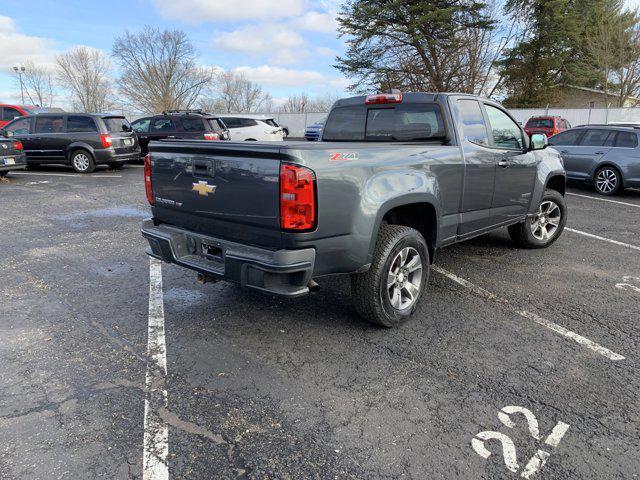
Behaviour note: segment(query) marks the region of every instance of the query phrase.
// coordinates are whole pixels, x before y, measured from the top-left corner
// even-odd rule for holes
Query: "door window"
[[[147,118],[145,119],[140,119],[133,122],[131,126],[132,126],[133,131],[137,133],[144,133],[148,132],[151,120],[151,119]]]
[[[116,133],[131,132],[132,130],[131,126],[128,120],[124,117],[104,117],[102,120],[110,133]]]
[[[14,119],[14,118],[22,116],[22,113],[20,112],[16,109],[12,107],[3,107],[2,112],[2,120],[5,121],[9,121]]]
[[[571,130],[563,132],[551,137],[549,140],[549,145],[568,146],[573,146],[577,145],[581,135],[582,135],[583,131],[578,129],[579,130]]]
[[[613,138],[616,132],[611,132],[607,130],[597,129],[589,129],[585,134],[580,143],[581,146],[605,146],[609,137]],[[611,144],[608,145],[611,146]]]
[[[64,133],[64,124],[62,116],[35,116],[35,122],[34,133],[39,134]]]
[[[97,132],[97,128],[93,119],[93,118],[86,116],[67,116],[67,133],[84,132]]]
[[[187,132],[200,132],[204,131],[204,125],[202,119],[199,117],[194,117],[190,118],[186,117],[181,119],[181,123],[184,131]]]
[[[23,118],[18,120],[17,120],[4,127],[5,130],[13,135],[20,135],[29,134],[30,122],[31,118]]]
[[[483,115],[479,103],[475,100],[461,99],[463,100],[458,100],[458,104],[463,127],[463,132],[464,136],[468,141],[485,146],[489,144],[487,131]]]
[[[491,105],[485,105],[486,110],[491,132],[493,137],[493,146],[502,148],[522,150],[524,147],[522,132],[517,124],[503,111]]]
[[[175,131],[175,127],[172,120],[167,118],[157,118],[152,122],[151,127],[151,132],[158,133]]]
[[[635,132],[618,132],[615,141],[615,147],[628,148],[636,148],[638,145],[637,136]]]

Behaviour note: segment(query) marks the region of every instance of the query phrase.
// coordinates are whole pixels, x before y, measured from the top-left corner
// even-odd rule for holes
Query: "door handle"
[[[599,151],[594,153],[597,155],[602,155],[606,152]]]
[[[174,136],[170,135],[172,136],[167,136],[166,138],[174,139],[176,137]]]
[[[566,154],[569,152],[566,150],[561,150],[560,153],[562,154]]]
[[[498,166],[503,167],[501,168],[506,168],[510,166],[510,162],[509,162],[505,160],[502,160],[498,162]]]

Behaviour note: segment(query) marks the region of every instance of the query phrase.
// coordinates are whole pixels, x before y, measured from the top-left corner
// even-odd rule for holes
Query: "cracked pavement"
[[[514,248],[504,229],[437,252],[436,265],[498,296],[504,303],[485,299],[432,270],[427,294],[413,321],[395,331],[376,328],[359,319],[350,304],[348,277],[320,279],[321,292],[299,299],[281,299],[222,283],[197,285],[194,273],[163,264],[168,406],[157,413],[169,427],[169,478],[327,479],[516,478],[542,443],[531,437],[523,417],[512,416],[516,426],[508,429],[496,416],[507,405],[523,406],[536,416],[543,437],[560,421],[571,426],[557,447],[545,447],[551,454],[536,478],[637,478],[640,474],[640,379],[637,373],[640,336],[640,292],[615,286],[625,277],[640,277],[640,255],[635,251],[568,232],[550,249],[531,251]],[[138,227],[147,213],[141,167],[129,167],[117,173],[122,178],[78,177],[40,177],[38,173],[69,171],[53,167],[26,175],[11,175],[1,184],[0,329],[0,479],[141,479],[149,285],[149,263]],[[640,209],[568,195],[571,228],[640,246]],[[614,362],[517,314],[524,308],[627,357]],[[519,473],[507,471],[499,442],[486,442],[491,454],[486,460],[471,448],[471,439],[483,430],[506,433],[514,442]],[[640,191],[628,191],[620,200],[640,206]],[[596,197],[590,189],[574,185],[568,191]],[[29,183],[44,178],[50,183]]]

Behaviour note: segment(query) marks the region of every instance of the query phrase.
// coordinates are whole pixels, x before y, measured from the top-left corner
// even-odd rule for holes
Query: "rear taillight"
[[[13,144],[13,149],[16,150],[23,150],[23,145],[21,141],[14,141]]]
[[[220,135],[216,133],[204,133],[204,139],[207,140],[220,140]]]
[[[107,148],[112,146],[112,139],[110,135],[108,134],[101,134],[100,137],[103,148]]]
[[[289,164],[282,164],[280,170],[280,204],[281,228],[287,230],[303,231],[315,229],[316,224],[316,184],[315,175],[313,171],[305,167]]]
[[[154,205],[154,201],[152,189],[151,174],[151,170],[152,164],[151,155],[147,154],[144,159],[144,177],[146,196],[148,201],[150,205]]]
[[[403,98],[402,93],[390,93],[388,94],[384,94],[368,95],[365,100],[365,104],[386,104],[401,103]]]

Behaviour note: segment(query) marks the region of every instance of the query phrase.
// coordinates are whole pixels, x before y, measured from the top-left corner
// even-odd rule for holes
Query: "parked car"
[[[63,112],[63,109],[51,107],[51,108],[29,105],[0,104],[0,128],[1,128],[16,118],[21,116],[40,113]]]
[[[126,118],[120,115],[76,113],[44,113],[24,116],[14,120],[5,126],[1,131],[4,135],[21,141],[29,166],[43,164],[70,164],[78,173],[91,173],[97,165],[106,164],[113,168],[121,168],[125,162],[139,159],[140,151],[137,138]]]
[[[21,141],[14,139],[2,137],[0,135],[0,176],[6,176],[10,171],[17,170],[21,170],[26,168],[26,158]]]
[[[547,137],[538,133],[529,138],[509,113],[494,101],[464,94],[394,93],[349,98],[336,101],[324,126],[323,141],[305,144],[258,144],[250,146],[234,142],[154,142],[145,161],[145,191],[154,217],[143,222],[142,233],[149,241],[151,256],[197,271],[200,281],[223,279],[265,292],[298,297],[318,287],[313,278],[334,274],[351,274],[352,296],[357,311],[368,320],[388,327],[402,323],[412,315],[424,290],[436,249],[506,226],[515,242],[529,248],[547,247],[559,238],[566,223],[565,174],[558,152],[546,148]]]
[[[615,195],[625,188],[640,186],[640,151],[638,137],[640,127],[635,127],[616,125],[583,125],[552,136],[549,141],[559,152],[563,159],[568,179],[584,181],[594,185],[596,191],[603,195]]]
[[[536,133],[540,133],[544,134],[548,137],[571,128],[571,124],[564,118],[557,116],[536,116],[530,118],[525,125],[524,130],[529,135]]]
[[[304,133],[305,138],[309,141],[319,141],[321,137],[323,128],[326,118],[307,126],[305,130],[305,135]]]
[[[278,126],[273,117],[247,114],[219,114],[220,117],[229,129],[231,141],[282,141],[285,135],[282,128]]]
[[[199,110],[169,110],[156,115],[140,118],[132,122],[132,127],[139,139],[142,157],[147,154],[149,141],[165,139],[184,139],[216,141],[229,139],[229,131],[225,124],[218,116]]]

